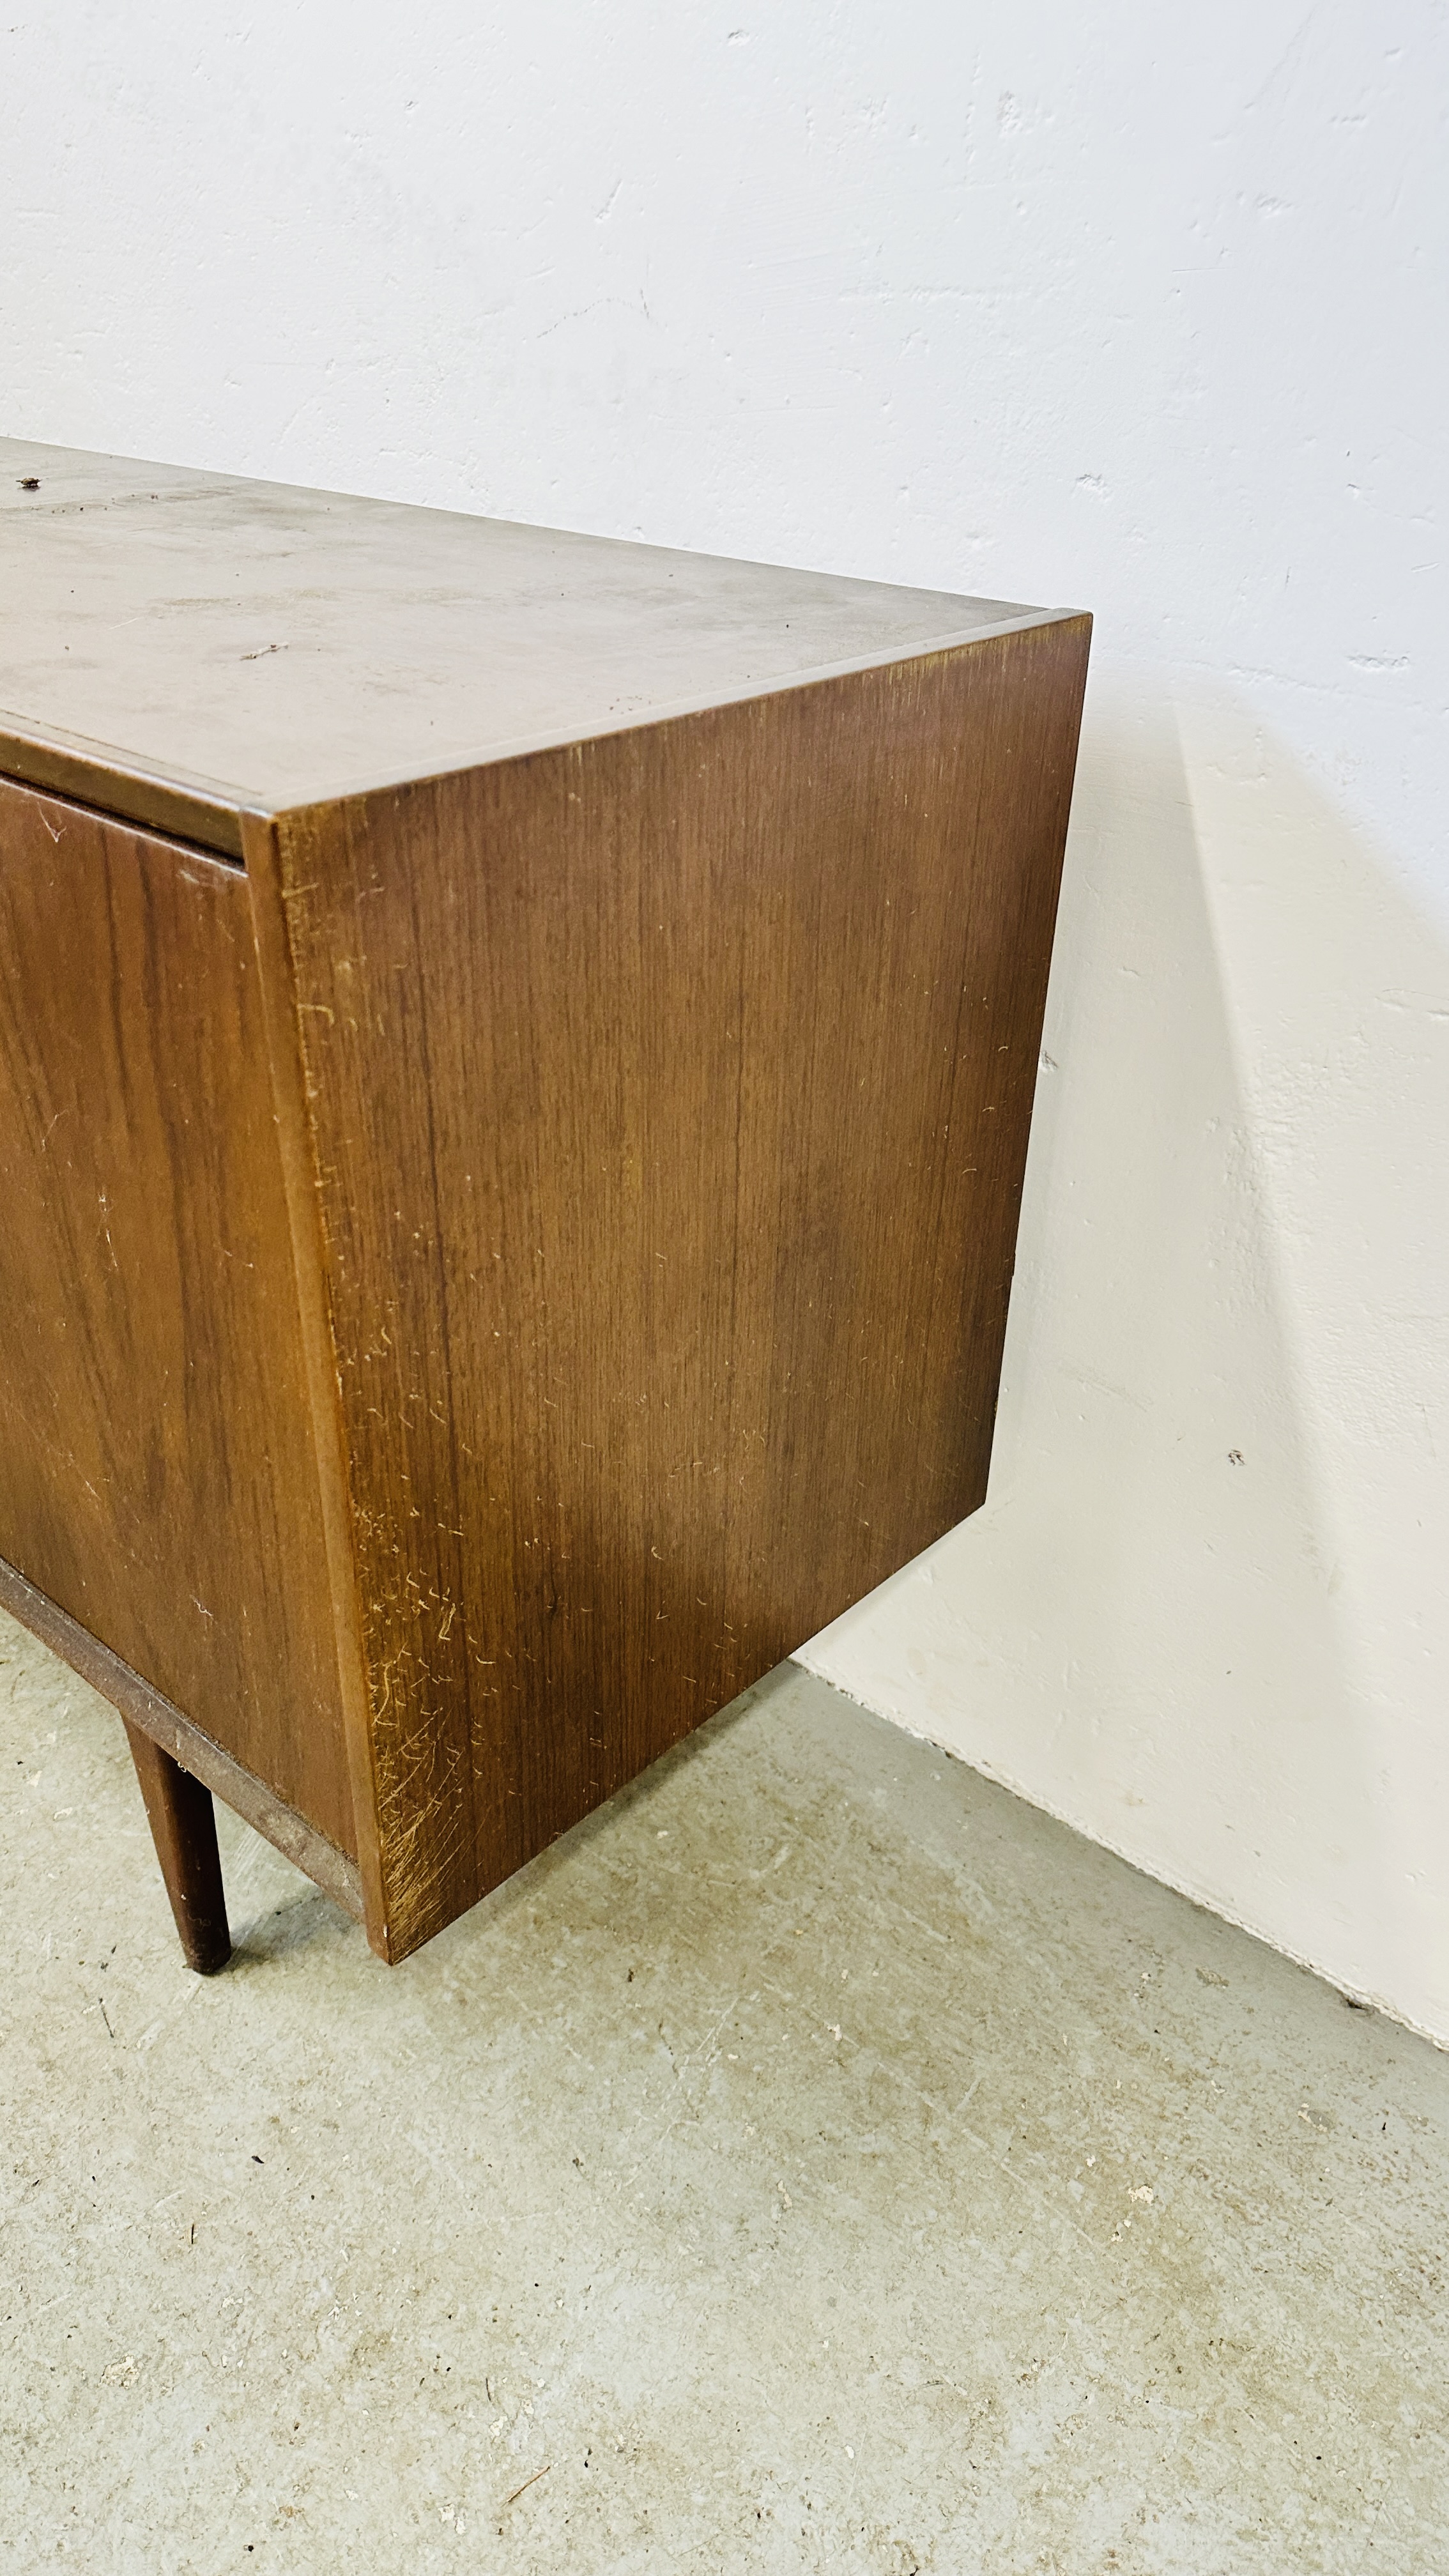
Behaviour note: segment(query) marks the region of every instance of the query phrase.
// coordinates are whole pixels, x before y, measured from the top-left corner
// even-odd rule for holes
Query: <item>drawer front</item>
[[[220,861],[0,779],[0,1553],[344,1851],[355,1849],[297,1302],[245,875]]]

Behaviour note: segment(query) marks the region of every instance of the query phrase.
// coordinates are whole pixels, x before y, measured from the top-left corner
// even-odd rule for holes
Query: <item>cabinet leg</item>
[[[231,1948],[211,1793],[138,1728],[124,1721],[155,1847],[187,1963],[200,1975],[213,1975],[227,1964]]]

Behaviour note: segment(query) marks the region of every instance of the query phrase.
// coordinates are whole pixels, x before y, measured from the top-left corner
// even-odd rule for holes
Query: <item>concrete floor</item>
[[[220,2571],[660,2571],[1239,2576],[1323,2570],[1439,2576],[1449,2563],[1448,2060],[789,1666],[401,1970],[375,1964],[356,1930],[241,1824],[224,1827],[238,1959],[211,1984],[182,1968],[117,1721],[36,1645],[0,1621],[0,1814],[5,1912],[0,2554],[6,2567],[220,2576]]]

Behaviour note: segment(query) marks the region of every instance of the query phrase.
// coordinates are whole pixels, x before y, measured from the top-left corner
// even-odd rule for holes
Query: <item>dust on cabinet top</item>
[[[0,442],[0,769],[237,854],[242,811],[267,813],[569,742],[1042,622],[1049,613],[1008,603],[928,592],[12,440]]]

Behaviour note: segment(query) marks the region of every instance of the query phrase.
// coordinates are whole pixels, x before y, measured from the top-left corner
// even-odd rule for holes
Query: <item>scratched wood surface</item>
[[[356,1853],[290,1238],[270,1089],[247,881],[238,869],[56,799],[0,780],[0,1557],[162,1694],[339,1850]]]
[[[948,652],[246,826],[262,939],[298,1065],[293,1145],[306,1127],[307,1187],[293,1190],[342,1391],[334,1515],[350,1549],[375,1833],[371,1936],[393,1958],[412,1949],[984,1498],[1089,627],[1067,618]]]

